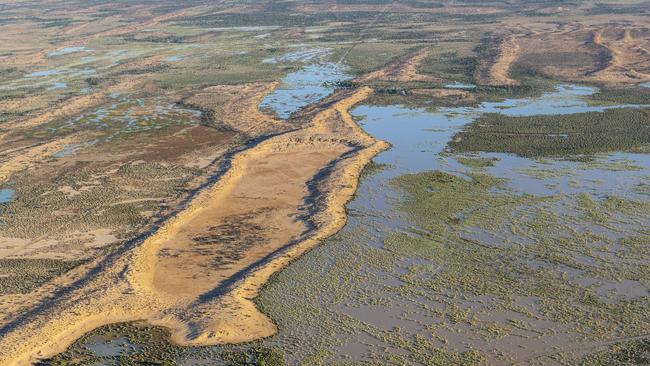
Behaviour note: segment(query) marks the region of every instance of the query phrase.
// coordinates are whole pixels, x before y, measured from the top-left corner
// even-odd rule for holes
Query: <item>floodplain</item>
[[[50,2],[37,9],[24,1],[0,2],[0,363],[10,365],[270,365],[327,364],[350,365],[476,365],[491,364],[598,365],[648,363],[650,316],[650,128],[650,45],[645,2],[432,1],[198,2],[129,2],[120,7],[108,2]]]

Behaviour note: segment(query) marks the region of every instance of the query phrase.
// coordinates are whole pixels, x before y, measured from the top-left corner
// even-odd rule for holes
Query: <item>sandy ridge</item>
[[[273,137],[237,155],[233,160],[231,167],[217,184],[197,196],[188,207],[140,245],[109,261],[92,276],[81,282],[53,302],[26,314],[16,323],[6,319],[0,325],[0,363],[4,365],[25,365],[60,352],[76,339],[99,326],[111,323],[145,319],[152,324],[165,326],[171,329],[173,340],[180,344],[209,344],[249,340],[273,334],[276,330],[274,323],[257,310],[250,300],[271,274],[287,265],[290,261],[342,227],[346,219],[344,204],[353,196],[361,169],[375,155],[388,146],[382,142],[376,142],[354,123],[346,109],[366,98],[372,92],[368,87],[342,96],[340,100],[317,114],[304,128]],[[209,272],[200,284],[181,281],[180,286],[190,290],[178,294],[156,278],[158,269],[178,271],[179,278],[183,278],[183,270],[211,259],[210,255],[190,255],[180,258],[186,262],[176,263],[161,255],[160,247],[172,250],[184,244],[183,233],[206,231],[204,216],[218,218],[222,211],[237,213],[243,199],[252,199],[251,207],[275,207],[289,217],[301,212],[307,190],[305,182],[334,161],[333,171],[321,185],[325,205],[310,221],[317,223],[317,230],[309,231],[301,221],[273,222],[287,227],[280,229],[266,228],[263,248],[255,248],[232,266]],[[286,202],[282,199],[274,185],[253,193],[249,191],[275,175],[277,188],[292,199]],[[262,223],[269,219],[262,209],[248,213],[254,221]],[[295,180],[271,172],[281,172],[295,168]],[[299,169],[290,163],[294,158],[301,162]],[[265,169],[262,165],[270,163],[278,169]]]
[[[498,86],[507,85],[518,85],[518,82],[510,77],[509,72],[512,65],[518,58],[520,49],[516,36],[512,35],[505,38],[498,43],[497,48],[493,57],[482,58],[476,71],[475,78],[479,84],[484,85]]]
[[[419,73],[418,68],[429,56],[431,52],[431,49],[427,47],[421,47],[407,56],[406,60],[394,62],[379,70],[367,74],[355,80],[362,82],[367,82],[381,80],[386,81],[409,82],[440,82],[442,79],[429,75],[424,75]]]

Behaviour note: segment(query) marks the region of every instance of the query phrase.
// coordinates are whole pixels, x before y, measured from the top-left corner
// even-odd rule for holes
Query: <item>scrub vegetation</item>
[[[538,157],[580,155],[586,155],[604,152],[633,150],[650,143],[650,130],[648,126],[650,115],[648,110],[632,108],[622,108],[618,109],[609,109],[602,112],[592,112],[566,115],[513,117],[495,113],[485,114],[475,120],[461,132],[456,135],[450,145],[456,152],[480,151],[512,153],[528,157]]]

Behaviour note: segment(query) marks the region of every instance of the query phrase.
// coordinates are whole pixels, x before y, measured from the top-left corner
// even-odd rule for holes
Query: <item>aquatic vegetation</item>
[[[609,109],[602,112],[593,112],[555,116],[506,116],[496,113],[485,114],[475,120],[461,132],[456,135],[450,145],[455,151],[481,151],[513,153],[518,155],[530,157],[575,155],[614,151],[626,151],[648,143],[650,139],[650,130],[647,126],[648,111],[641,109],[620,108],[622,109]]]
[[[493,167],[498,159],[496,158],[485,158],[475,157],[459,156],[454,158],[460,163],[468,167],[473,168],[482,168]]]
[[[241,365],[324,364],[361,365],[398,364],[465,365],[547,361],[592,364],[644,362],[648,324],[649,189],[647,154],[650,150],[647,110],[621,104],[648,104],[647,26],[638,14],[645,10],[641,4],[599,4],[559,1],[486,2],[470,1],[464,4],[407,0],[398,2],[374,1],[155,3],[113,5],[97,2],[0,5],[1,51],[0,117],[5,155],[30,160],[9,171],[0,194],[0,243],[7,256],[45,256],[50,259],[24,258],[0,259],[0,292],[4,306],[82,263],[78,258],[100,259],[164,220],[215,175],[220,155],[261,131],[272,131],[273,118],[257,111],[258,98],[242,92],[242,83],[264,87],[291,75],[261,107],[289,121],[286,128],[301,128],[303,120],[290,120],[290,114],[331,94],[371,86],[376,92],[366,104],[417,107],[421,109],[359,107],[368,132],[394,144],[363,171],[363,183],[349,207],[348,226],[271,280],[256,302],[279,326],[279,335],[247,344],[184,348],[169,344],[167,330],[136,323],[105,326],[78,340],[68,351],[43,363],[56,365],[135,364],[218,364]],[[260,224],[239,220],[236,229],[197,234],[200,249],[222,254],[236,236],[246,245],[235,248],[238,257],[258,241]],[[328,141],[319,133],[299,139],[310,144],[350,142],[344,127]],[[598,344],[598,353],[577,361],[571,350]],[[299,167],[317,155],[304,154],[289,168]],[[426,51],[416,64],[407,62],[418,49]],[[561,85],[557,82],[581,82],[601,88]],[[274,223],[276,211],[259,220]],[[319,181],[313,178],[308,187],[315,192]],[[361,82],[366,72],[381,75]],[[237,108],[255,98],[254,107]],[[10,336],[24,327],[11,325]],[[296,139],[277,149],[291,149]],[[606,107],[628,108],[603,112]]]
[[[109,142],[113,140],[122,139],[149,134],[159,133],[174,127],[191,125],[199,122],[201,113],[195,110],[183,108],[174,103],[156,98],[143,99],[139,98],[131,98],[127,96],[117,96],[113,102],[71,119],[66,119],[50,122],[29,131],[25,135],[32,137],[42,139],[72,134],[82,128],[86,131],[98,133],[92,144]]]
[[[591,354],[578,361],[569,362],[569,364],[584,366],[596,366],[619,365],[641,365],[650,364],[650,339],[643,339],[626,341],[612,345],[608,349]],[[564,358],[560,357],[556,357],[557,360],[567,362]]]
[[[606,88],[602,90],[590,97],[590,100],[596,103],[626,104],[637,104],[646,105],[650,104],[650,88],[642,88],[619,88],[615,89],[611,88]]]
[[[267,95],[259,105],[260,109],[269,111],[276,114],[280,118],[285,119],[289,118],[291,114],[306,106],[313,104],[332,94],[336,88],[333,83],[351,78],[346,72],[346,67],[333,63],[321,63],[308,65],[297,71],[288,74],[284,79],[282,84],[275,90]]]

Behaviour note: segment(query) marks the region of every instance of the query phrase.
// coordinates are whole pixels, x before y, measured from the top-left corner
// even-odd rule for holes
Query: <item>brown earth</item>
[[[499,40],[493,47],[494,49],[488,50],[487,54],[479,60],[479,64],[474,77],[477,83],[481,85],[502,86],[516,85],[519,83],[509,76],[512,63],[519,57],[519,46],[516,36],[509,36]]]
[[[367,74],[356,79],[359,82],[385,81],[408,82],[437,82],[441,81],[440,79],[429,75],[423,75],[418,72],[418,67],[429,57],[431,50],[425,46],[409,54],[404,61],[396,61],[379,70]]]
[[[571,81],[599,83],[611,86],[622,86],[650,81],[650,32],[644,25],[627,23],[618,25],[600,24],[586,25],[570,24],[554,29],[547,29],[518,36],[518,53],[511,63],[522,68],[537,71],[556,79]]]

